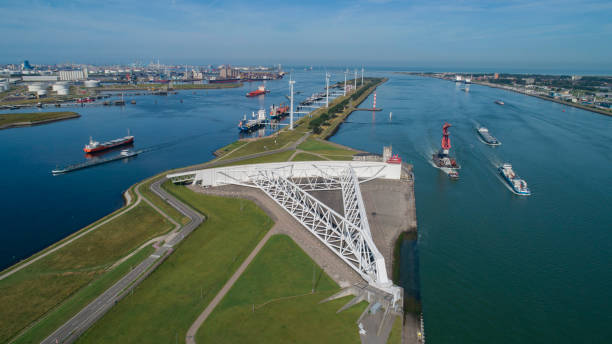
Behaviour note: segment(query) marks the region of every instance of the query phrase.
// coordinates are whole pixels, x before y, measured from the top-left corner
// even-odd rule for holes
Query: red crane
[[[445,123],[443,126],[443,137],[441,143],[442,149],[446,151],[450,150],[451,146],[449,135],[448,128],[451,127],[451,124]]]

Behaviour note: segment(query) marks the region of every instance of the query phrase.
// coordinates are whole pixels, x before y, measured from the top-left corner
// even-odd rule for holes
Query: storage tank
[[[42,89],[42,84],[38,83],[34,84],[31,84],[26,87],[28,87],[28,91],[32,92],[36,92]]]
[[[100,81],[96,80],[85,80],[84,82],[84,86],[87,88],[91,88],[98,87],[100,83]]]
[[[56,91],[57,93],[57,95],[59,95],[63,96],[68,95],[68,88],[60,88]]]
[[[65,82],[58,82],[52,85],[52,90],[54,91],[58,91],[58,89],[63,88],[67,88],[68,86],[69,85]]]

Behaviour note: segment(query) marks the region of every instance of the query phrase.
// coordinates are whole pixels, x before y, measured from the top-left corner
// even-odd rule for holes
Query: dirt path
[[[217,294],[205,309],[198,317],[191,326],[187,332],[186,337],[186,344],[194,344],[196,343],[194,338],[197,332],[200,327],[232,287],[266,243],[270,237],[278,232],[276,229],[278,225],[277,223],[272,229],[270,229],[245,260],[231,277]]]

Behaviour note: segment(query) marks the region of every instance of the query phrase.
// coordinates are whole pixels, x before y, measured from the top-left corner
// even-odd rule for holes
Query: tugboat
[[[501,167],[498,168],[499,172],[511,188],[514,193],[518,195],[527,196],[531,194],[526,182],[517,175],[515,173],[512,168],[512,165],[508,163],[504,163]]]
[[[443,137],[441,143],[441,149],[436,153],[432,154],[432,160],[435,166],[441,169],[447,173],[451,179],[458,179],[458,173],[456,170],[460,168],[455,159],[449,155],[449,151],[451,147],[451,145],[448,128],[452,126],[446,122],[442,128],[443,132]]]

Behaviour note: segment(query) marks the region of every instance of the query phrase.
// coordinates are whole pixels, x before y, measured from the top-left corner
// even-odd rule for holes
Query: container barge
[[[477,132],[482,139],[484,143],[493,146],[501,145],[501,142],[489,133],[488,129],[484,127],[479,127],[481,128],[476,129]]]
[[[136,156],[142,152],[142,150],[138,151],[122,150],[120,154],[106,158],[95,159],[89,160],[85,162],[69,165],[65,167],[55,169],[51,171],[53,175],[63,174],[77,170],[95,166],[122,159]]]

